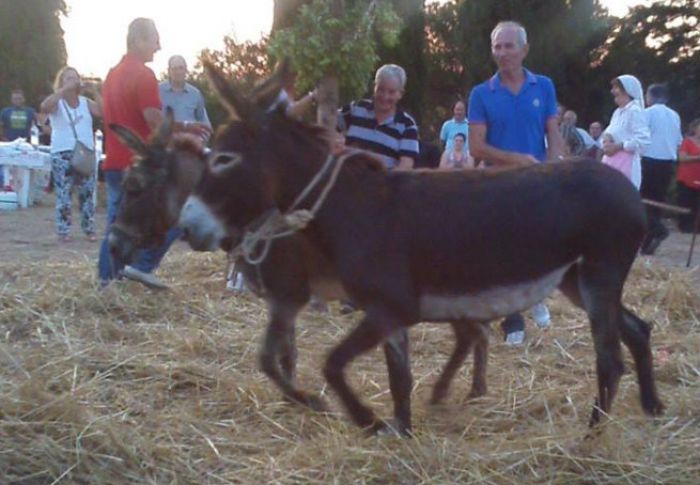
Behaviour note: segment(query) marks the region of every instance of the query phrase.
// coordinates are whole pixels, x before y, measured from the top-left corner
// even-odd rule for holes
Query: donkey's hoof
[[[369,431],[371,435],[383,437],[395,437],[399,438],[404,437],[412,437],[410,426],[408,426],[396,419],[393,419],[388,421],[381,420],[376,422],[375,424],[371,426]]]
[[[436,386],[433,390],[429,403],[431,405],[438,405],[442,403],[446,397],[448,393],[446,388]]]
[[[487,393],[487,388],[484,386],[472,386],[472,387],[467,397],[468,400],[474,399],[485,396]]]
[[[659,400],[655,400],[650,404],[646,404],[648,405],[643,406],[645,413],[651,416],[660,416],[664,414],[666,409],[664,404]]]
[[[330,409],[324,400],[320,396],[310,394],[310,395],[305,396],[305,400],[303,404],[312,410],[316,412],[329,412]]]

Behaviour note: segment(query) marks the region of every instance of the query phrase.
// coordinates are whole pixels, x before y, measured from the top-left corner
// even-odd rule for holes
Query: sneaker
[[[228,279],[226,287],[231,291],[236,292],[242,292],[246,290],[245,282],[243,274],[240,272],[236,272],[232,278]]]
[[[122,272],[123,276],[134,281],[137,281],[151,288],[156,289],[167,289],[168,286],[151,273],[144,272],[135,268],[131,266],[125,266]]]
[[[356,306],[350,301],[344,301],[339,310],[341,315],[347,315],[352,313],[358,310],[357,306]]]
[[[519,346],[523,344],[525,335],[525,331],[517,331],[506,334],[505,344],[508,346]]]
[[[549,328],[550,324],[550,313],[548,309],[547,305],[541,302],[532,307],[531,312],[531,316],[532,318],[540,329],[544,329]]]
[[[329,310],[326,302],[314,296],[313,295],[309,303],[309,308],[313,311],[320,314],[327,314]]]

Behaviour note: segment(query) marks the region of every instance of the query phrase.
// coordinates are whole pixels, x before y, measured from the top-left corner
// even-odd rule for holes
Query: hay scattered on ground
[[[432,385],[453,346],[448,326],[422,325],[412,329],[414,439],[367,438],[349,422],[320,376],[319,365],[329,348],[350,328],[355,317],[340,317],[335,306],[327,317],[305,311],[298,322],[299,377],[302,387],[322,393],[338,412],[320,415],[282,402],[279,393],[257,369],[257,349],[266,320],[266,308],[251,295],[235,296],[225,290],[222,255],[173,254],[159,273],[174,286],[171,292],[153,293],[132,282],[119,283],[99,293],[93,285],[94,262],[4,266],[0,271],[0,465],[4,483],[288,483],[450,484],[455,483],[700,483],[700,298],[697,274],[637,262],[626,290],[625,302],[654,325],[653,341],[659,390],[668,408],[666,416],[655,420],[642,415],[634,373],[625,374],[610,422],[592,436],[586,428],[595,388],[592,344],[585,316],[558,295],[550,300],[554,326],[544,333],[529,325],[527,347],[509,350],[494,331],[488,374],[489,394],[475,401],[467,401],[471,364],[458,374],[446,405],[432,408],[426,404]],[[377,351],[355,363],[350,371],[354,385],[383,417],[392,413],[382,352]]]

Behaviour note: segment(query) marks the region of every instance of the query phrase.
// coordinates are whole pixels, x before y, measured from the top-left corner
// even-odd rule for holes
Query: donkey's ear
[[[273,74],[268,78],[256,86],[253,93],[253,98],[256,105],[266,111],[272,106],[279,96],[281,90],[292,82],[291,62],[287,58],[283,58],[278,64]]]
[[[254,105],[242,96],[235,87],[232,86],[219,70],[210,61],[203,61],[203,67],[214,89],[222,102],[229,112],[232,118],[244,121],[252,119],[254,112]]]
[[[165,147],[170,140],[173,133],[174,123],[174,115],[172,107],[168,106],[166,109],[165,115],[163,121],[155,134],[153,138],[153,142],[161,146]]]
[[[144,157],[148,156],[148,148],[141,138],[129,129],[121,125],[113,123],[109,125],[109,128],[114,131],[120,140],[137,155]]]

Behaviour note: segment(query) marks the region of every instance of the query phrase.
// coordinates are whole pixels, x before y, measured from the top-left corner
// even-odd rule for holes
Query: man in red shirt
[[[103,167],[107,192],[107,235],[117,215],[122,196],[121,184],[124,172],[132,163],[133,154],[121,141],[109,127],[113,122],[129,128],[145,140],[157,129],[163,120],[158,82],[153,71],[144,64],[152,61],[154,54],[160,49],[159,34],[152,19],[138,18],[129,23],[127,39],[127,53],[115,67],[111,69],[103,85],[103,108],[107,154]],[[123,262],[115,260],[111,257],[106,236],[101,245],[98,264],[98,276],[102,285],[106,285],[110,280],[124,276],[136,280],[155,288],[167,288],[152,272],[158,265],[172,243],[179,236],[179,231],[175,228],[170,230],[162,247],[152,248],[141,251],[132,265],[124,267]]]

